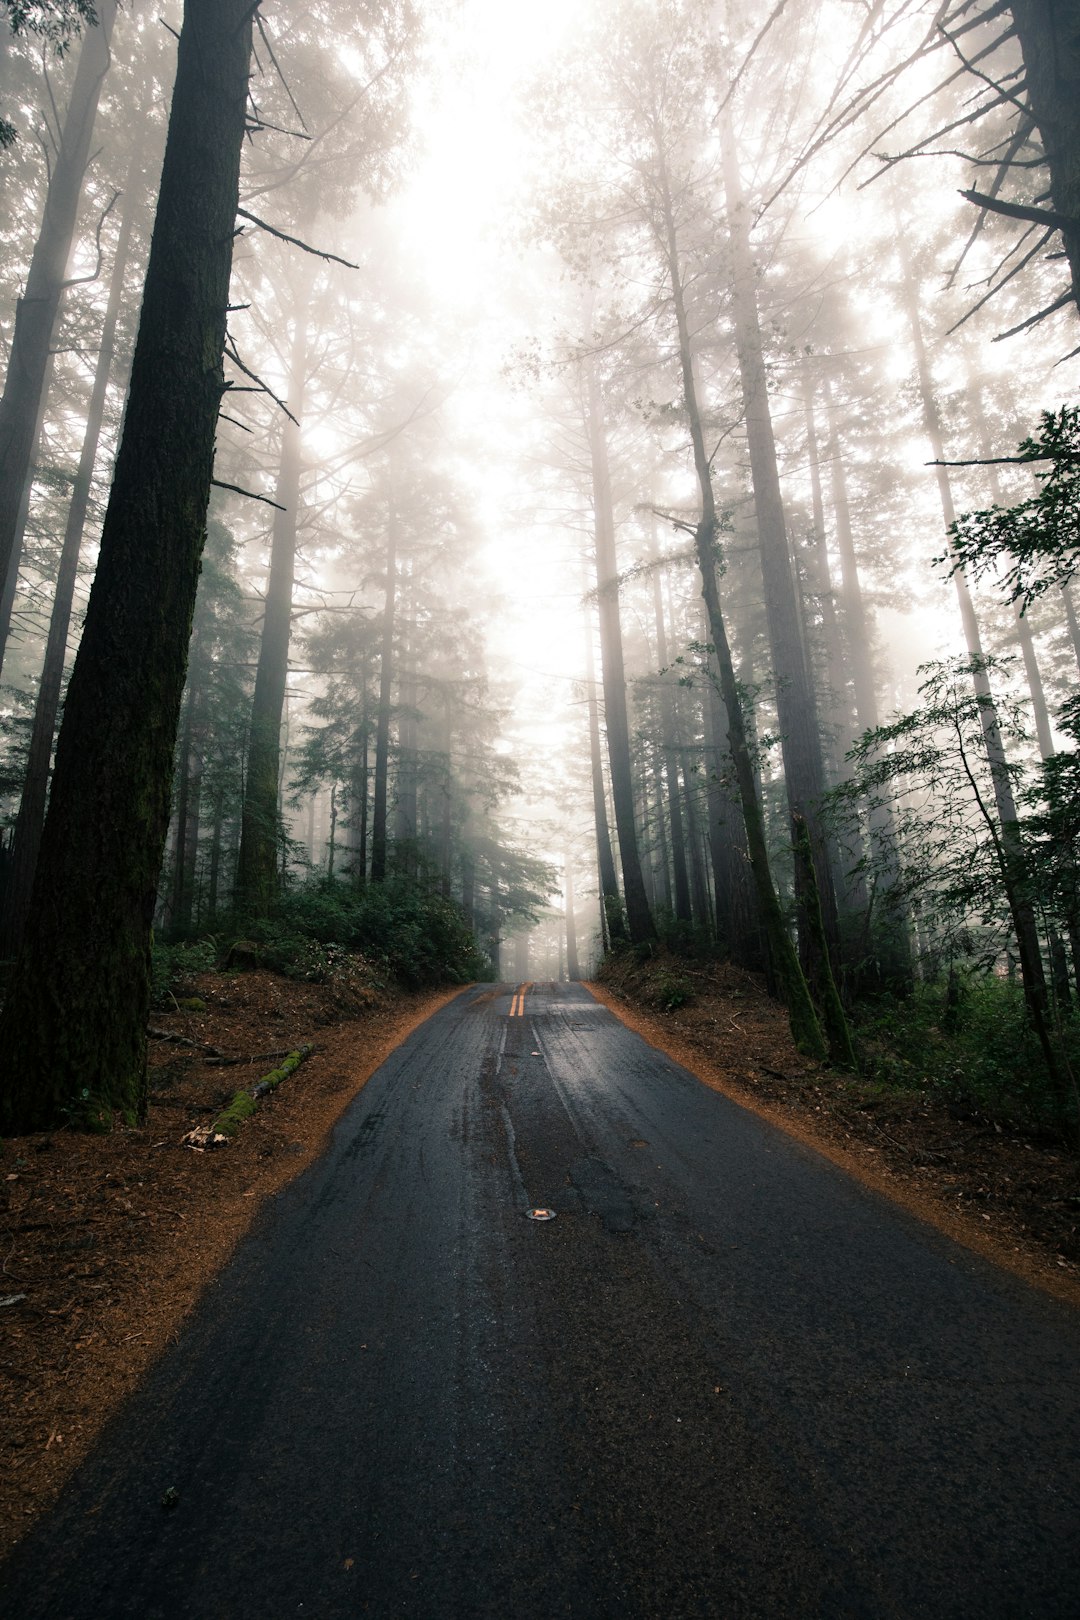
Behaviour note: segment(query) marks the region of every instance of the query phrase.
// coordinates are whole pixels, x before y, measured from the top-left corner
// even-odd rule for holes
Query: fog
[[[1033,466],[1008,461],[1041,419],[1076,398],[1076,314],[1040,129],[996,86],[1014,84],[1021,51],[988,7],[962,8],[936,33],[932,6],[781,5],[560,2],[537,11],[473,0],[450,7],[267,3],[256,18],[212,490],[153,921],[159,937],[219,938],[322,892],[411,882],[457,909],[495,979],[588,977],[608,944],[696,943],[778,976],[761,883],[777,896],[789,937],[807,928],[793,824],[806,825],[827,934],[864,942],[906,860],[930,897],[948,861],[929,833],[941,808],[913,765],[827,814],[824,796],[906,746],[899,734],[851,758],[858,739],[919,706],[928,662],[967,660],[980,704],[995,703],[1015,781],[1069,741],[1056,716],[1076,684],[1078,647],[1068,590],[1053,576],[1020,618],[996,567],[971,568],[968,617],[946,557],[954,517],[1031,496]],[[25,924],[64,685],[80,639],[124,417],[184,8],[130,2],[56,51],[48,37],[0,22],[3,113],[13,131],[0,160],[0,318],[8,383],[3,416],[9,563],[3,674],[6,956],[13,957]],[[1016,917],[926,904],[908,928],[918,971],[929,971],[974,927],[997,954]],[[53,298],[38,386],[13,348],[17,321]],[[754,857],[731,702],[736,689],[769,870]],[[78,75],[106,32],[111,42],[89,93]],[[85,516],[70,536],[81,459],[89,476]],[[1007,776],[993,752],[980,766],[993,794]],[[879,943],[873,972],[894,971]]]

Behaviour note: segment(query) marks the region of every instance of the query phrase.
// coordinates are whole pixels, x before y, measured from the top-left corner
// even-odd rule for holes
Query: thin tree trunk
[[[652,592],[660,686],[659,691],[663,754],[666,766],[667,801],[671,836],[672,867],[674,876],[674,914],[679,921],[690,922],[692,913],[682,812],[679,798],[676,721],[674,696],[666,673],[669,660],[666,628],[654,530],[650,535],[649,555],[652,563]]]
[[[266,917],[280,894],[280,776],[283,758],[281,731],[287,684],[302,470],[302,416],[308,364],[308,343],[313,273],[307,270],[298,296],[289,370],[289,406],[295,421],[285,417],[276,487],[269,570],[251,716],[236,889],[237,910],[247,917]]]
[[[1018,815],[991,685],[985,666],[980,631],[972,597],[963,570],[958,567],[952,572],[972,671],[973,688],[980,707],[982,733],[993,786],[1003,857],[1003,876],[1016,940],[1025,999],[1032,1024],[1038,1037],[1051,1078],[1060,1092],[1062,1083],[1059,1066],[1049,1037],[1047,988],[1034,905],[1030,897],[1026,855],[1023,848]],[[946,461],[943,430],[935,396],[918,306],[917,290],[905,256],[904,263],[903,297],[911,332],[926,433],[936,462],[935,472],[946,532],[957,519]]]
[[[42,223],[29,268],[25,290],[16,307],[15,326],[3,394],[0,398],[0,581],[7,581],[18,568],[15,546],[20,510],[31,474],[53,334],[62,296],[101,89],[110,61],[109,45],[116,12],[115,0],[99,0],[98,25],[85,30],[58,151],[53,161]]]
[[[3,955],[11,958],[18,950],[29,905],[45,814],[51,758],[62,687],[78,567],[115,348],[116,327],[122,302],[136,203],[135,195],[142,155],[138,148],[128,172],[126,201],[118,239],[79,464],[74,478],[57,575],[43,667],[39,684],[20,806],[12,837],[10,882],[6,898],[3,935]]]
[[[207,900],[206,919],[211,926],[216,919],[218,902],[224,815],[224,791],[220,788],[215,792],[207,883]]]
[[[828,453],[837,544],[841,560],[843,624],[854,693],[857,731],[861,734],[879,727],[879,711],[871,652],[872,632],[860,579],[838,421],[830,380],[826,377],[824,387],[829,433]],[[864,883],[852,892],[853,905],[866,915],[868,939],[880,983],[901,996],[910,992],[913,981],[910,941],[910,922],[906,907],[896,900],[901,878],[894,816],[886,804],[875,804],[869,815],[869,839],[876,872],[874,899],[879,895],[883,904],[877,906],[878,926],[871,929]],[[858,975],[865,980],[873,976],[861,963]],[[861,848],[851,852],[858,859]]]
[[[250,0],[186,0],[169,132],[125,424],[82,641],[69,687],[28,926],[0,1024],[5,1054],[0,1130],[25,1132],[68,1118],[107,1128],[116,1107],[133,1120],[146,1110],[145,1035],[150,998],[150,930],[169,813],[173,758],[213,466],[214,436],[223,388],[222,360],[247,101],[253,10]]]
[[[848,689],[826,534],[818,435],[812,384],[807,379],[804,395],[804,408],[813,515],[813,548],[815,581],[822,619],[822,630],[825,646],[831,724],[829,733],[830,767],[834,780],[839,780],[842,772],[836,744],[839,737],[841,754],[850,740],[852,731]]]
[[[573,983],[581,978],[578,953],[576,927],[574,887],[571,858],[568,850],[564,857],[564,888],[567,979]]]
[[[617,937],[625,937],[617,878],[608,822],[606,793],[604,784],[596,683],[590,615],[587,607],[585,613],[585,643],[586,689],[590,750],[591,778],[596,842],[601,894],[600,903],[604,949],[610,945],[612,932]]]
[[[739,176],[730,115],[725,115],[723,134],[723,166],[733,260],[732,281],[733,314],[773,671],[793,850],[797,848],[804,823],[810,841],[817,896],[809,893],[806,863],[796,860],[794,867],[801,953],[821,1004],[831,1006],[832,955],[838,953],[839,935],[833,871],[839,864],[821,826],[821,802],[826,786],[816,702],[805,657],[779,478],[750,242],[748,214]],[[823,925],[821,932],[811,925],[811,909],[820,903]],[[817,943],[823,936],[829,948],[823,959]]]
[[[741,697],[735,673],[716,582],[716,550],[720,529],[698,401],[693,359],[665,163],[660,156],[665,197],[664,246],[677,326],[684,401],[693,449],[702,515],[694,536],[704,600],[728,724],[728,740],[743,815],[749,859],[754,876],[759,908],[771,959],[788,1012],[794,1043],[805,1053],[822,1059],[828,1050],[798,957],[786,929],[771,872],[763,819],[759,807]]]
[[[385,599],[382,628],[379,696],[376,723],[376,745],[372,823],[371,880],[376,883],[385,881],[387,866],[388,777],[392,686],[394,673],[394,637],[397,590],[397,518],[391,465],[389,472]]]
[[[606,728],[611,781],[628,929],[633,944],[654,939],[656,931],[646,897],[635,825],[628,717],[619,604],[619,593],[611,490],[602,402],[593,364],[586,362],[587,402],[587,426],[591,461],[595,527],[596,573]]]

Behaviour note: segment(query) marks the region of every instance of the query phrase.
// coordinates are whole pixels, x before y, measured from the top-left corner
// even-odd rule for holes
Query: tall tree
[[[150,927],[168,820],[173,757],[212,475],[215,429],[225,385],[222,366],[254,17],[252,0],[185,0],[172,109],[125,422],[82,641],[70,683],[28,926],[0,1024],[8,1055],[0,1104],[0,1126],[7,1131],[34,1129],[67,1117],[107,1127],[115,1108],[136,1119],[146,1109],[145,1044],[150,992]]]
[[[116,9],[115,0],[100,0],[100,24],[89,31],[83,43],[58,148],[52,167],[41,226],[22,295],[17,305],[15,328],[0,407],[0,588],[17,566],[16,541],[37,438],[53,334],[63,291],[102,83],[109,66],[109,45]]]

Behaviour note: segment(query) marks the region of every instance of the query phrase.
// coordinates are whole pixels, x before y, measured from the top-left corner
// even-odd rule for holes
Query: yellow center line
[[[519,986],[512,999],[509,1016],[524,1016],[524,1000],[526,991],[532,988],[533,980]]]

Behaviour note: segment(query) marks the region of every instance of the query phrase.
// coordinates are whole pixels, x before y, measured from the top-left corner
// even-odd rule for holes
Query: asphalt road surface
[[[288,1616],[491,1620],[868,1617],[1076,1620],[1080,1613],[1080,1347],[1076,1314],[957,1248],[656,1054],[576,985],[471,990],[431,1018],[390,1058],[344,1115],[324,1156],[269,1204],[198,1313],[0,1581],[0,1611],[19,1620],[274,1620]],[[557,1212],[546,1224],[526,1218],[534,1206]]]

